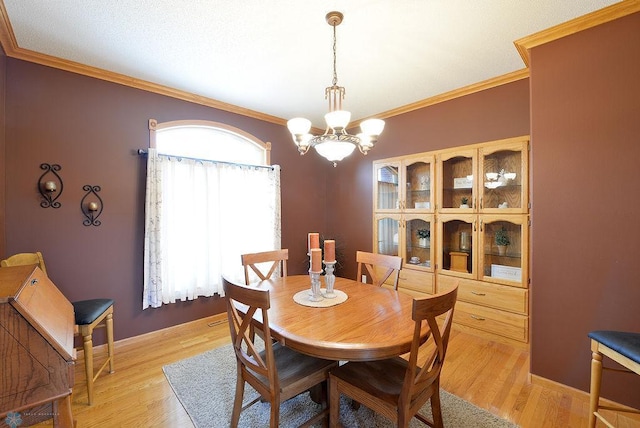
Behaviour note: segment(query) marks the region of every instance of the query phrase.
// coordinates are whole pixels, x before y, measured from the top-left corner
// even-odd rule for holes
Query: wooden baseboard
[[[185,327],[190,325],[201,324],[205,322],[212,325],[218,325],[216,324],[227,322],[227,312],[222,312],[222,313],[180,324],[168,327],[139,335],[126,338],[114,341],[114,346],[120,346],[135,342],[143,338],[150,338],[159,337],[165,335],[173,330]],[[94,351],[98,352],[102,351],[106,352],[107,343],[105,343],[100,345],[94,346]],[[77,356],[76,359],[80,361],[84,359],[82,346],[76,349]]]
[[[573,387],[533,374],[529,374],[530,380],[531,383],[566,395],[569,395],[573,398],[589,402],[590,398],[589,392],[583,391]],[[612,407],[617,407],[625,411],[636,411],[638,410],[630,407],[602,397],[600,399],[600,405]],[[633,420],[640,422],[640,414],[633,414],[625,413],[624,416]]]

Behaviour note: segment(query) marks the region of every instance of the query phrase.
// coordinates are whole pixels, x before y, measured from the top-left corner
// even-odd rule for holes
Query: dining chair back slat
[[[288,249],[278,249],[280,250],[275,250],[256,253],[249,253],[241,255],[242,264],[244,268],[245,282],[247,286],[250,282],[250,270],[254,272],[260,280],[265,280],[269,278],[280,268],[280,276],[286,278],[287,274]],[[258,266],[258,264],[268,263],[272,263],[266,265],[267,269],[265,274],[264,266]]]
[[[367,273],[371,279],[373,284],[377,286],[381,286],[393,275],[392,281],[393,289],[398,290],[399,275],[402,268],[403,258],[396,256],[359,251],[356,251],[357,273],[357,281],[362,281],[362,277],[363,273]]]

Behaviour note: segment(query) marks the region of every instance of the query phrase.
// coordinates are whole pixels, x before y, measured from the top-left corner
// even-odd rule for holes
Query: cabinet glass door
[[[439,163],[439,183],[441,191],[439,195],[439,209],[445,212],[453,210],[458,212],[475,208],[475,202],[474,183],[475,179],[474,174],[476,170],[476,150],[468,150],[466,151],[459,151],[454,154],[442,154]]]
[[[478,178],[480,182],[480,208],[483,213],[526,213],[528,209],[528,178],[526,174],[528,160],[527,141],[502,145],[498,147],[486,148],[481,149],[480,162],[480,173]]]
[[[509,215],[511,216],[484,216],[480,228],[480,234],[482,241],[482,252],[480,262],[482,280],[526,287],[527,278],[523,278],[522,272],[527,272],[527,258],[522,256],[528,247],[528,221],[526,215],[520,216]]]
[[[389,215],[391,216],[380,215],[376,215],[375,219],[376,223],[375,228],[375,252],[382,254],[399,256],[400,239],[399,230],[399,216]]]
[[[439,264],[439,269],[448,273],[464,276],[469,278],[475,275],[476,245],[475,238],[476,222],[476,216],[472,215],[464,215],[456,216],[450,215],[441,217],[439,235],[440,243]]]
[[[399,163],[394,163],[390,164],[386,164],[376,165],[375,178],[374,184],[375,188],[374,190],[376,210],[394,210],[399,209],[399,202],[400,198],[399,191]]]
[[[420,217],[407,216],[405,232],[405,245],[403,257],[407,266],[423,268],[431,270],[434,265],[432,260],[433,256],[432,249],[432,239],[435,239],[435,234],[432,233],[432,216]]]
[[[433,158],[426,158],[407,161],[405,169],[406,177],[406,191],[404,208],[410,210],[418,210],[431,212],[434,202],[432,198],[433,168]]]

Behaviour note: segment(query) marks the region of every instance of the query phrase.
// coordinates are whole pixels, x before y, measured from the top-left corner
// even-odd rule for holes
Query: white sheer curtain
[[[280,212],[280,167],[255,167],[178,158],[158,155],[156,149],[149,149],[146,194],[143,309],[182,300],[190,300],[202,296],[222,295],[221,275],[243,282],[244,278],[240,257],[242,253],[263,251],[281,248]]]

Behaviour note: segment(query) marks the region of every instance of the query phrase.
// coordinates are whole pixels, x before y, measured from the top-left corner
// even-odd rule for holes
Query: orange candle
[[[319,233],[309,233],[308,236],[308,248],[309,252],[312,249],[316,248],[320,249]]]
[[[335,240],[325,240],[324,243],[324,256],[325,262],[333,262],[336,260],[335,257]]]
[[[311,271],[315,272],[319,272],[322,271],[322,250],[319,248],[313,248],[310,250],[311,256]]]

